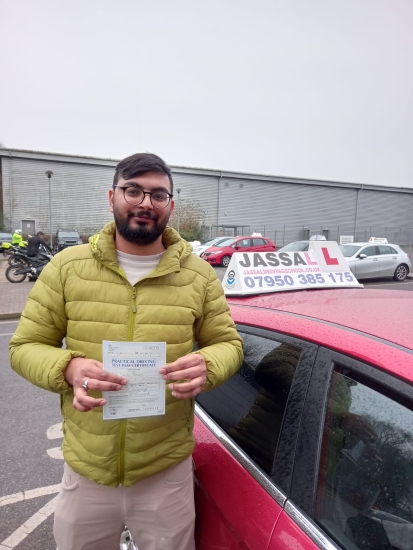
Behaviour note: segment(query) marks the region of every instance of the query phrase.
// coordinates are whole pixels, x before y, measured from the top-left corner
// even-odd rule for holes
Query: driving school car
[[[413,340],[410,333],[413,320],[412,296],[403,291],[366,290],[353,277],[340,250],[329,243],[317,243],[305,256],[303,252],[289,253],[290,264],[281,254],[271,257],[237,254],[233,256],[223,281],[233,318],[244,341],[245,359],[238,373],[217,389],[197,396],[194,461],[196,466],[197,550],[295,550],[332,549],[358,550],[407,550],[412,548],[413,534]]]

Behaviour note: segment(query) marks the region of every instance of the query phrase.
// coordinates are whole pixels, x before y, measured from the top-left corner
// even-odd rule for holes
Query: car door
[[[249,252],[252,250],[252,246],[251,239],[247,238],[245,239],[239,239],[241,240],[235,242],[232,246],[232,248],[234,248],[236,252]]]
[[[356,258],[355,263],[355,274],[358,279],[375,277],[379,277],[380,268],[379,253],[376,245],[370,245],[360,250]],[[368,256],[364,258],[359,258],[360,254]]]
[[[305,396],[317,350],[315,345],[269,331],[239,325],[238,330],[244,341],[245,359],[240,371],[220,387],[197,397],[196,413],[197,417],[195,431],[196,445],[193,455],[195,464],[197,521],[196,528],[197,550],[261,550],[267,548],[275,525],[281,513],[290,487],[293,470],[293,460]]]
[[[398,265],[399,265],[400,261],[398,253],[394,248],[388,245],[378,245],[380,256],[380,276],[393,276]]]
[[[413,386],[395,376],[332,350],[320,348],[312,372],[303,415],[304,420],[298,440],[291,494],[276,525],[269,549],[288,550],[297,546],[288,545],[294,530],[303,533],[320,548],[336,548],[344,550],[407,550],[412,547],[413,529]],[[406,353],[406,362],[411,360],[410,354]]]
[[[258,252],[265,252],[265,251],[270,249],[268,241],[262,238],[252,238],[251,241],[251,251]]]

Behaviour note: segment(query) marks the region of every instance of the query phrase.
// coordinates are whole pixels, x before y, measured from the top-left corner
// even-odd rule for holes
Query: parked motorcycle
[[[8,261],[9,265],[15,265],[25,263],[27,263],[28,258],[26,249],[22,248],[17,248],[15,252],[10,254]],[[47,248],[46,248],[42,245],[40,245],[39,249],[39,253],[41,252],[47,254],[49,254],[49,252]]]
[[[9,261],[10,263],[10,258],[13,258],[16,253],[19,254],[25,254],[28,243],[27,241],[21,241],[20,243],[16,245],[12,245],[11,243],[7,242],[2,242],[1,247],[1,251],[5,257],[9,257]]]
[[[18,283],[23,282],[28,275],[30,280],[36,280],[45,266],[49,263],[53,256],[51,254],[42,252],[35,257],[30,258],[26,256],[21,255],[19,263],[14,263],[7,268],[5,274],[7,280],[13,283]]]

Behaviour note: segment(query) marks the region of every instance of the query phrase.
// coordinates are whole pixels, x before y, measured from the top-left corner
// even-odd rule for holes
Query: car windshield
[[[220,246],[224,247],[225,246],[229,246],[234,243],[234,241],[237,239],[233,238],[227,238],[219,243],[219,244],[217,243],[213,246]]]
[[[361,246],[357,245],[340,245],[341,252],[343,253],[344,257],[350,257],[357,253]]]
[[[308,249],[309,243],[307,242],[293,242],[283,247],[280,250],[284,252],[300,251],[304,251]]]
[[[228,237],[223,237],[219,238],[216,238],[211,240],[204,243],[204,246],[215,246],[219,245],[225,241],[228,240]]]
[[[75,231],[60,231],[58,235],[60,236],[58,237],[79,237],[79,234]]]

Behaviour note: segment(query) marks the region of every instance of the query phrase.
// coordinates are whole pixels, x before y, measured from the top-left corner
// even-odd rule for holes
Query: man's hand
[[[73,358],[68,364],[65,371],[65,379],[73,388],[74,394],[73,407],[82,412],[86,412],[96,407],[102,406],[106,404],[106,400],[102,398],[97,399],[89,396],[88,395],[88,390],[111,391],[120,391],[127,383],[126,379],[117,375],[104,371],[102,363],[93,359],[79,358]],[[87,386],[87,390],[82,386],[87,379],[88,381]]]
[[[199,394],[205,387],[207,370],[204,358],[199,354],[189,354],[160,369],[160,373],[165,381],[181,381],[183,382],[169,384],[173,396],[179,399],[185,399],[192,398]]]

